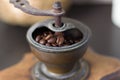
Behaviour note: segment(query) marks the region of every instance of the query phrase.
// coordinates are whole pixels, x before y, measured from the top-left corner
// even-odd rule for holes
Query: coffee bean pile
[[[35,41],[43,45],[55,47],[66,46],[71,45],[80,41],[81,40],[73,40],[64,36],[64,33],[60,32],[54,32],[48,31],[50,32],[46,31],[48,32],[43,32],[43,33],[36,36]]]

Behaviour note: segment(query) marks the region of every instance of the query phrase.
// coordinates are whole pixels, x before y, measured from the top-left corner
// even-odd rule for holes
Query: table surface
[[[73,5],[71,9],[68,11],[66,16],[72,18],[76,19],[83,22],[84,23],[90,27],[92,31],[92,37],[90,41],[90,45],[93,49],[99,53],[110,56],[115,57],[120,59],[120,39],[120,29],[118,28],[114,25],[113,24],[111,20],[111,5]],[[25,28],[16,26],[12,26],[8,24],[1,22],[0,23],[0,58],[0,70],[2,70],[11,66],[17,63],[23,58],[24,54],[25,53],[30,51],[27,41],[25,36],[28,28]]]

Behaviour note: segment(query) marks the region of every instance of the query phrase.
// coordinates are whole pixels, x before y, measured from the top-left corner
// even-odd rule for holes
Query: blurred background
[[[73,0],[74,2],[78,4],[85,3],[90,3],[95,4],[93,3],[97,4],[101,4],[102,2],[102,4],[111,3],[113,1],[111,0]]]
[[[91,47],[97,52],[100,54],[101,54],[113,57],[120,59],[120,28],[119,28],[113,24],[112,19],[112,11],[113,11],[112,7],[113,7],[112,0],[60,0],[63,1],[63,5],[67,12],[65,16],[68,17],[79,20],[80,21],[87,25],[92,31],[92,37],[90,41],[90,47]],[[30,52],[30,50],[28,44],[26,40],[26,33],[29,27],[34,23],[38,21],[41,21],[49,18],[51,17],[34,17],[30,15],[28,15],[17,9],[11,4],[9,4],[9,0],[1,0],[0,5],[0,70],[2,70],[13,65],[17,63],[21,60],[25,53]],[[50,6],[53,4],[52,0],[49,1],[42,0],[36,0],[36,3],[35,2],[34,0],[29,0],[32,5],[41,9],[48,9],[51,7],[46,7],[44,6],[45,4],[48,6],[48,3],[45,2],[49,2]],[[40,1],[39,4],[36,4],[39,1]],[[113,1],[117,1],[118,0],[113,0]]]

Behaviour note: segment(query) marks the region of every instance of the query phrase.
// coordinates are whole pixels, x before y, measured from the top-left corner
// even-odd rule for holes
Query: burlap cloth
[[[114,58],[109,57],[98,54],[92,50],[90,49],[88,49],[84,57],[84,59],[88,61],[90,65],[91,69],[89,77],[87,80],[101,80],[102,77],[109,74],[114,72],[120,69],[120,61]],[[32,53],[29,53],[25,54],[22,60],[18,63],[4,70],[0,71],[0,80],[32,80],[31,75],[31,69],[33,66],[37,61],[37,60]]]

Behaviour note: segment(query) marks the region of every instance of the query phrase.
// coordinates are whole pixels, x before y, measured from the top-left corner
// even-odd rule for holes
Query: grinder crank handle
[[[13,3],[15,7],[20,9],[24,12],[30,14],[38,16],[60,16],[64,15],[65,12],[61,7],[61,4],[57,3],[56,5],[56,2],[53,6],[53,7],[54,8],[50,10],[41,10],[34,8],[31,6],[30,5],[28,1],[26,0],[10,0],[10,3]],[[61,9],[62,9],[61,11],[57,12],[53,9]]]

